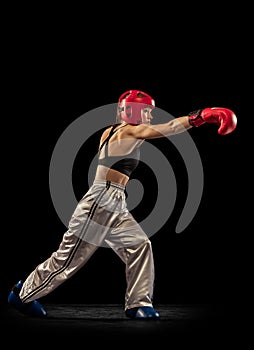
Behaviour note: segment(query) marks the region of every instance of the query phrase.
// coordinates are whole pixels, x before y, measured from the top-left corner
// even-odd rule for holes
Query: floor
[[[101,343],[105,345],[111,344],[111,347],[130,346],[133,342],[137,345],[139,343],[144,346],[167,341],[179,343],[193,341],[202,344],[206,348],[213,343],[215,345],[220,338],[220,342],[224,339],[226,322],[224,309],[222,306],[210,305],[156,305],[155,307],[161,316],[160,320],[133,320],[126,318],[121,305],[110,304],[106,305],[66,304],[48,304],[44,306],[48,313],[47,319],[32,318],[21,314],[15,310],[8,306],[3,310],[1,319],[2,339],[5,334],[9,341],[18,339],[29,340],[29,344],[34,348],[34,341],[39,345],[48,344],[49,340],[57,342],[58,345],[62,344],[66,345],[84,341],[84,349],[88,347],[86,341],[95,345]]]

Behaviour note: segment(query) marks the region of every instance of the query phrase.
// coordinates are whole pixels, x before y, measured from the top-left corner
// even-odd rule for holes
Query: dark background
[[[248,51],[231,19],[223,19],[224,26],[200,26],[200,22],[188,19],[185,30],[179,31],[180,26],[168,21],[161,21],[159,26],[145,29],[138,24],[138,30],[117,29],[104,26],[97,30],[83,22],[72,26],[63,20],[58,26],[52,17],[37,25],[35,16],[30,25],[24,23],[6,42],[4,73],[4,101],[6,105],[3,152],[3,171],[6,178],[2,184],[7,195],[4,204],[6,211],[3,220],[3,267],[2,302],[6,303],[9,290],[15,282],[26,277],[36,265],[48,257],[57,248],[66,229],[56,214],[50,196],[48,179],[50,159],[57,140],[72,121],[94,108],[116,102],[121,94],[128,89],[141,89],[153,96],[157,106],[177,117],[199,108],[219,106],[232,109],[238,117],[238,125],[234,133],[219,137],[215,125],[205,125],[189,131],[199,151],[204,169],[204,191],[201,203],[196,215],[185,231],[177,235],[175,228],[185,201],[187,182],[183,164],[174,152],[170,154],[162,140],[153,142],[166,151],[175,172],[178,184],[178,193],[176,205],[172,214],[165,226],[151,238],[154,252],[156,275],[154,295],[154,303],[198,303],[225,304],[232,301],[239,279],[239,257],[241,253],[241,241],[237,228],[242,222],[240,218],[244,195],[242,187],[243,165],[243,127],[248,117],[244,111],[245,92],[249,77]],[[42,300],[49,303],[124,303],[125,279],[124,265],[110,249],[101,248],[77,274]],[[98,141],[95,137],[89,144],[89,149],[79,154],[73,170],[73,185],[79,199],[87,189],[86,169],[89,157],[93,155]],[[141,164],[134,176],[146,182]],[[137,217],[143,213],[136,212]]]

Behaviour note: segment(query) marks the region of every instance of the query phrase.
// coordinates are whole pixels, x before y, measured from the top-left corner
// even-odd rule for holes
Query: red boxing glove
[[[237,124],[237,120],[236,116],[232,110],[225,108],[214,107],[212,108],[208,108],[202,109],[192,112],[188,114],[189,118],[189,122],[191,126],[197,127],[205,123],[215,123],[219,126],[218,133],[218,134],[223,135],[225,135],[231,133],[235,129]]]

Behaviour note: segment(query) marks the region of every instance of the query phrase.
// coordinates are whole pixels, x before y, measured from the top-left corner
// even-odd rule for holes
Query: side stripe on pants
[[[57,275],[62,273],[70,264],[74,258],[77,251],[82,241],[82,237],[80,238],[79,238],[76,244],[70,254],[68,258],[60,269],[56,271],[51,273],[40,286],[27,295],[22,301],[24,302],[42,290],[47,287],[47,286]],[[83,227],[81,231],[82,232],[82,236],[84,236],[89,226],[90,219],[92,219],[98,206],[104,195],[108,190],[110,187],[110,182],[107,182],[106,187],[100,192],[98,196],[94,201],[88,214],[87,220],[84,223]]]

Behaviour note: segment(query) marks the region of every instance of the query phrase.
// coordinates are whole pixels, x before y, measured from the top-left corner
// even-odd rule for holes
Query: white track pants
[[[20,297],[23,302],[28,302],[43,297],[52,291],[83,267],[96,250],[100,247],[111,247],[125,264],[126,268],[126,279],[127,285],[125,297],[125,309],[141,306],[152,306],[152,302],[154,282],[154,263],[152,249],[150,241],[145,233],[127,209],[126,205],[125,188],[114,183],[103,181],[95,181],[91,187],[78,204],[70,220],[68,228],[64,235],[58,249],[45,261],[39,264],[30,274],[24,282],[20,293]]]

